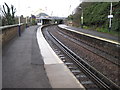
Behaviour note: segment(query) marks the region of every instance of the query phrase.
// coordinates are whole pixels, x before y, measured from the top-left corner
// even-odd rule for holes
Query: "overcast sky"
[[[40,12],[44,12],[48,14],[48,15],[57,16],[61,16],[65,17],[69,15],[71,13],[72,13],[73,10],[79,5],[81,0],[0,0],[0,5],[3,5],[5,1],[10,7],[11,4],[14,5],[17,10],[16,15],[22,15],[27,16],[31,14],[31,13],[34,14],[38,14]]]

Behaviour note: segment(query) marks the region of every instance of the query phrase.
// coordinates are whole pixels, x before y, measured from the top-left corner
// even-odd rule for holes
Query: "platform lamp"
[[[20,19],[20,15],[18,18],[19,25],[18,23],[18,35],[21,36],[21,30]]]
[[[27,15],[26,17],[26,29],[27,27]]]
[[[78,7],[80,10],[81,8],[82,13],[81,14],[81,28],[83,28],[83,11],[82,7]]]
[[[31,11],[31,15],[30,20],[32,26],[33,23],[33,16],[32,12],[34,11]]]
[[[29,13],[26,17],[26,28],[29,27],[29,22],[30,24],[29,19]],[[29,6],[28,5],[27,10],[30,11],[28,9],[32,8]]]
[[[112,25],[112,17],[113,19],[112,10],[112,3],[111,1],[110,8],[110,15],[108,15],[109,20],[110,18],[109,23],[109,29],[108,27],[109,32],[110,32]]]
[[[18,1],[18,8],[19,12],[18,19],[18,35],[21,36],[21,27],[20,16],[21,18],[20,11],[20,1]]]
[[[2,12],[2,8],[0,4],[0,18],[1,22],[0,20],[0,26],[2,26],[2,17],[3,19]]]

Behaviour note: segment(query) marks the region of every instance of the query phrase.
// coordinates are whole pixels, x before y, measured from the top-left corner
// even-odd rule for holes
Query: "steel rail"
[[[65,34],[64,32],[61,32],[61,30],[58,30],[59,32],[65,35],[70,38],[70,40],[78,45],[82,46],[82,47],[95,54],[100,56],[101,57],[106,59],[114,64],[115,64],[119,66],[120,66],[120,64],[118,58],[112,57],[113,55],[110,54],[98,48],[94,47],[91,45],[85,42],[78,40],[76,40],[76,38],[70,36]],[[107,58],[103,55],[100,54],[96,52],[94,52],[90,49],[89,49],[84,46],[80,45],[81,44],[77,41],[79,41],[84,44],[95,49],[100,51],[101,53],[105,53],[107,55],[111,56],[111,57],[116,59],[114,60],[112,60]]]

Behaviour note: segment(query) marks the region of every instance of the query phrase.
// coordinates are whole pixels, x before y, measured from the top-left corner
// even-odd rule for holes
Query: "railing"
[[[23,32],[25,28],[25,24],[21,23],[20,26],[20,31],[19,29],[19,25],[18,24],[5,26],[0,27],[0,33],[1,31],[0,36],[2,41],[0,42],[2,42],[2,46],[3,46],[12,39],[17,36],[19,36],[19,33]]]

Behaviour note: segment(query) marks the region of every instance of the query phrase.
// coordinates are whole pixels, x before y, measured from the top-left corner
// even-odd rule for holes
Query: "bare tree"
[[[7,4],[8,3],[4,3],[5,5],[3,5],[3,9],[2,12],[4,16],[3,19],[3,25],[10,25],[15,24],[15,17],[16,7],[15,9],[13,5],[12,4],[10,8]],[[5,7],[6,6],[6,9]]]

